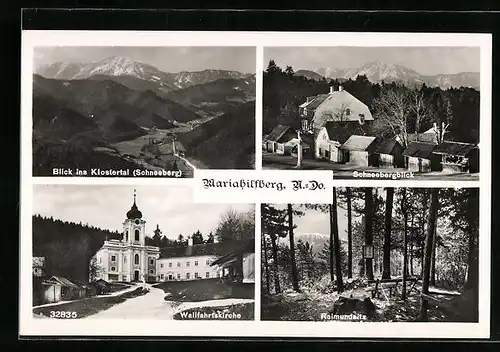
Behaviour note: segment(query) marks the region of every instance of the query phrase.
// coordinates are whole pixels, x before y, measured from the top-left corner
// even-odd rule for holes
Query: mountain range
[[[480,83],[480,76],[479,72],[464,72],[449,74],[423,75],[410,68],[400,65],[378,61],[373,61],[356,68],[348,68],[342,69],[334,68],[302,69],[297,71],[295,75],[301,75],[311,79],[322,79],[322,77],[336,79],[356,79],[356,76],[365,75],[369,81],[374,83],[387,82],[400,82],[412,85],[420,85],[424,83],[428,86],[446,89],[452,87],[469,87],[479,89]]]
[[[58,62],[40,67],[33,72],[47,78],[66,80],[71,80],[86,79],[97,76],[106,76],[115,77],[126,85],[126,77],[134,77],[146,82],[150,82],[154,85],[158,85],[162,90],[166,92],[171,90],[182,89],[195,85],[211,82],[221,79],[236,79],[245,78],[253,75],[229,70],[208,69],[194,72],[183,71],[176,73],[170,73],[164,72],[151,65],[135,61],[127,58],[112,56],[95,62],[85,63],[68,63]]]
[[[313,253],[318,254],[323,251],[324,245],[328,243],[330,236],[329,234],[311,233],[294,233],[295,244],[300,240],[305,243],[308,242],[312,247]],[[347,241],[341,238],[340,240],[343,246],[347,247]],[[286,238],[285,241],[288,246],[288,238]]]

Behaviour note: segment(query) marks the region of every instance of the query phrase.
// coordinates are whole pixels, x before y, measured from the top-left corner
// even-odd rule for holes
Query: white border
[[[410,33],[284,32],[201,32],[53,31],[22,31],[22,42],[21,171],[21,224],[20,247],[21,251],[20,272],[20,335],[83,336],[194,336],[293,337],[436,338],[489,338],[490,320],[490,285],[491,143],[491,96],[492,36],[487,34]],[[32,184],[188,184],[190,179],[151,179],[89,178],[32,178],[31,133],[32,126],[31,113],[33,46],[257,46],[256,129],[256,168],[260,169],[262,114],[262,73],[264,66],[262,55],[264,46],[333,46],[341,46],[480,46],[481,61],[480,182],[445,181],[420,181],[334,180],[336,185],[381,187],[385,185],[412,187],[480,187],[480,228],[479,245],[481,256],[480,262],[479,323],[416,323],[284,322],[252,321],[248,322],[222,321],[170,321],[146,320],[129,321],[117,320],[102,321],[33,319],[31,299],[32,213]],[[256,264],[260,256],[260,221],[256,223]],[[256,267],[256,291],[260,286],[260,265]],[[256,296],[256,308],[259,307],[260,298]],[[257,203],[256,216],[260,213],[260,207]]]

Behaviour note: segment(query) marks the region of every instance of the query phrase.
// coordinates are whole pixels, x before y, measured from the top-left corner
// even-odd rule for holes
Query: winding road
[[[183,310],[200,307],[211,307],[224,306],[241,303],[250,303],[254,301],[253,299],[225,299],[208,301],[179,303],[172,301],[167,301],[164,299],[166,295],[162,289],[156,288],[148,284],[141,284],[149,290],[149,294],[129,299],[108,309],[87,317],[83,319],[173,319],[174,315]]]

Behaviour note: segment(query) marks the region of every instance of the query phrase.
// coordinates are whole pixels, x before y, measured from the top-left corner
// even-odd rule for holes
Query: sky
[[[256,47],[124,47],[120,46],[114,47],[66,47],[35,47],[34,52],[34,61],[35,69],[45,65],[57,62],[72,63],[83,63],[94,62],[112,56],[120,56],[151,65],[164,72],[175,73],[182,71],[198,71],[208,69],[234,70],[244,73],[255,73],[256,59]]]
[[[463,72],[480,72],[480,47],[274,47],[272,48],[264,48],[264,63],[266,67],[270,59],[274,59],[278,66],[284,68],[290,64],[295,70],[304,69],[314,70],[321,68],[332,68],[336,69],[357,68],[369,62],[380,61],[389,64],[396,64],[404,66],[424,75],[449,74]]]
[[[199,229],[205,238],[210,232],[216,229],[221,215],[227,210],[248,211],[254,208],[254,204],[200,204],[191,202],[193,196],[190,188],[177,186],[173,187],[163,186],[105,186],[81,185],[34,185],[33,202],[33,213],[68,221],[87,223],[94,226],[113,231],[117,230],[121,232],[123,222],[126,218],[126,213],[133,204],[133,193],[135,187],[137,196],[137,205],[146,221],[146,233],[151,236],[157,224],[168,238],[176,239],[180,233],[185,236],[190,235]]]

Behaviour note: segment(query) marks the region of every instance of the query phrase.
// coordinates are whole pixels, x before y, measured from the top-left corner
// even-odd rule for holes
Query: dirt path
[[[155,288],[150,285],[144,284],[151,291],[145,295],[130,299],[111,308],[85,318],[88,319],[157,319],[172,319],[175,313],[172,302],[164,301],[165,294],[163,290]]]

